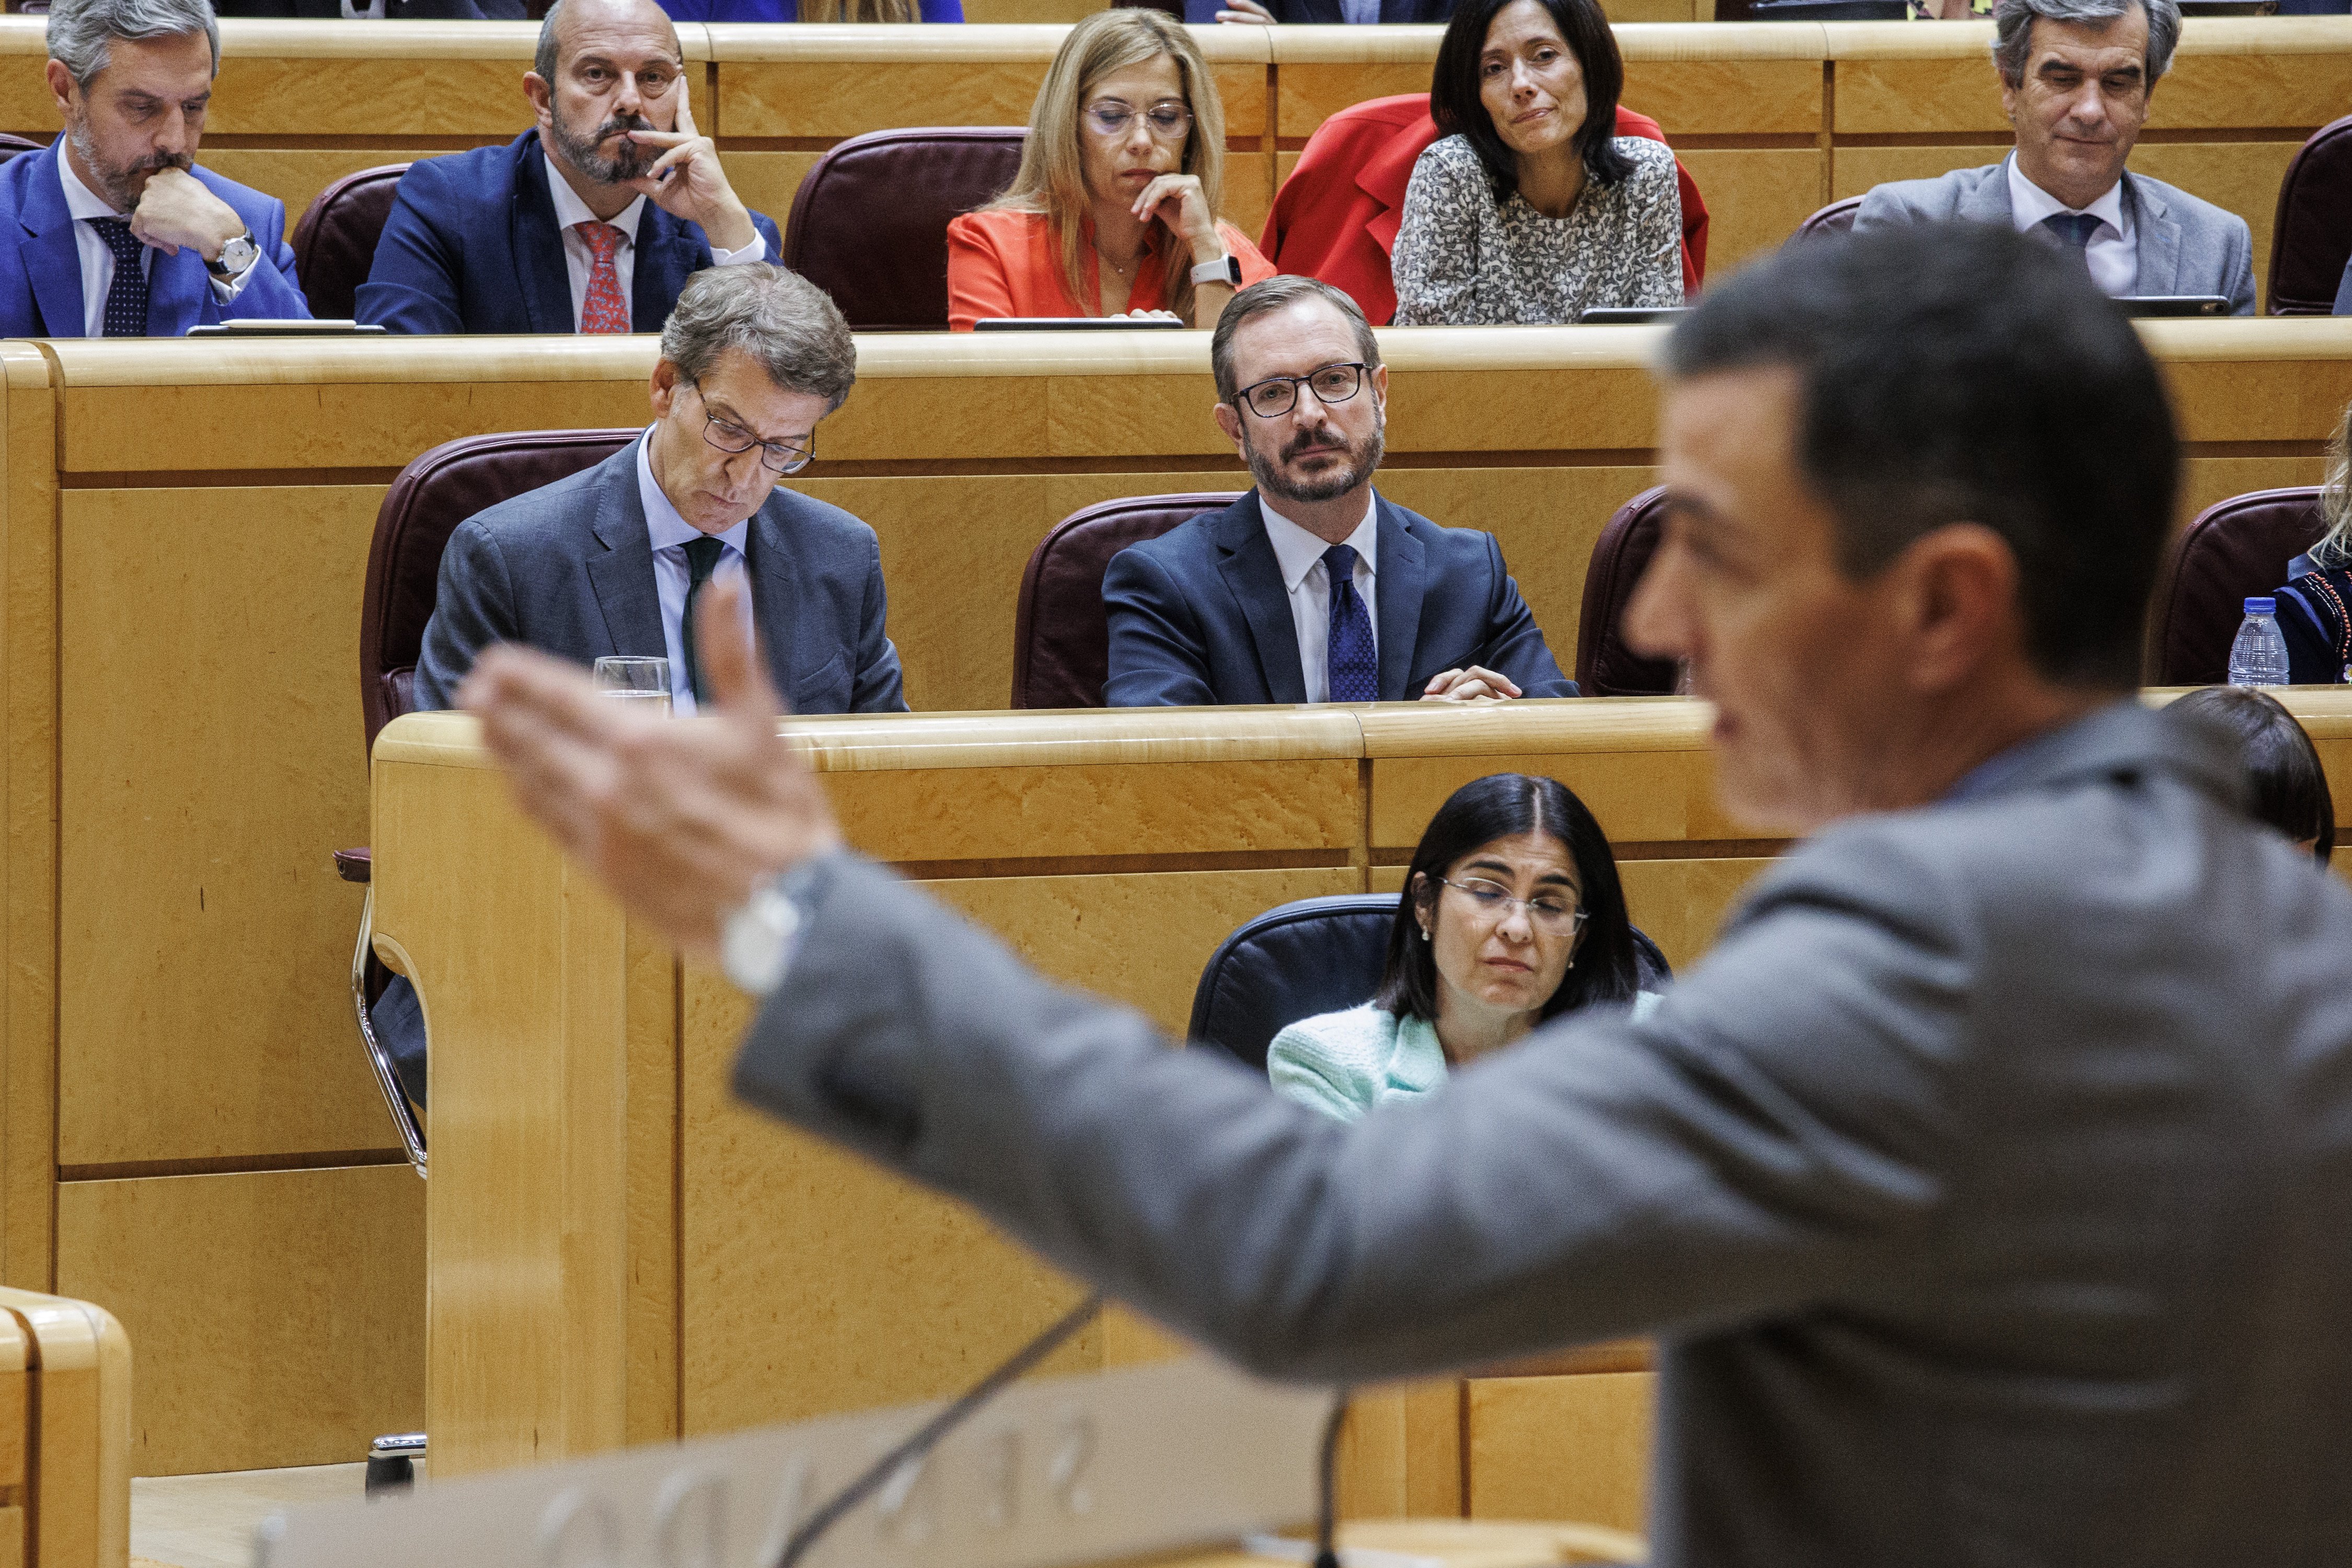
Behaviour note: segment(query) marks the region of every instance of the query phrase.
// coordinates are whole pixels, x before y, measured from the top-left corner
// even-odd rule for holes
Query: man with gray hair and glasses
[[[0,164],[0,219],[17,238],[0,247],[0,337],[177,336],[227,319],[310,317],[283,236],[284,204],[194,165],[218,65],[218,30],[208,0],[57,0],[47,19],[47,77],[65,129],[50,146]]]
[[[654,0],[557,0],[542,21],[533,68],[522,79],[537,123],[511,143],[418,161],[405,174],[354,310],[360,321],[410,333],[616,333],[660,331],[688,277],[705,268],[776,260],[782,241],[773,221],[748,209],[730,188],[713,142],[694,125],[682,50],[672,21]]]
[[[2240,316],[2254,312],[2251,233],[2245,220],[2168,184],[2127,171],[2126,163],[2147,116],[2150,95],[2168,67],[2182,26],[2177,0],[2000,0],[1993,48],[2004,111],[2016,131],[2015,151],[1997,164],[1878,186],[1854,215],[1855,232],[1920,220],[1954,218],[2000,225],[2042,237],[2080,254],[2095,285],[2111,297],[2219,296]]]

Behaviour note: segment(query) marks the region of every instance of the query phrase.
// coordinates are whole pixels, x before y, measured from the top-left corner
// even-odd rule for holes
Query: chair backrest
[[[2347,259],[2352,258],[2352,116],[2336,120],[2315,132],[2293,156],[2283,178],[2278,197],[2267,283],[2268,311],[2273,315],[2330,314]]]
[[[1332,895],[1286,903],[1244,922],[1221,943],[1202,968],[1187,1030],[1188,1041],[1220,1047],[1259,1072],[1265,1073],[1268,1047],[1283,1027],[1302,1018],[1358,1006],[1370,998],[1378,985],[1401,893]],[[1659,989],[1672,979],[1670,965],[1654,942],[1636,928],[1633,932],[1643,989]]]
[[[393,207],[399,181],[410,165],[404,163],[368,168],[342,177],[323,189],[304,212],[291,238],[298,280],[314,316],[323,319],[349,319],[355,314],[355,289],[368,279],[375,250]]]
[[[367,564],[363,595],[360,658],[364,731],[369,750],[385,722],[414,709],[413,684],[423,633],[435,607],[438,567],[448,539],[462,522],[499,501],[539,489],[602,461],[637,437],[635,429],[512,432],[464,438],[436,447],[410,462],[396,478],[381,505]]]
[[[40,151],[45,143],[12,133],[0,132],[0,163],[4,163],[22,153]]]
[[[1014,663],[1010,705],[1013,709],[1102,707],[1108,670],[1108,625],[1102,596],[1103,580],[1111,559],[1129,545],[1158,538],[1202,513],[1223,509],[1240,499],[1239,492],[1200,492],[1119,499],[1082,509],[1055,526],[1034,549],[1021,580],[1016,608]]]
[[[2269,594],[2285,582],[2287,563],[2316,542],[2326,531],[2318,507],[2318,487],[2297,487],[2260,491],[2231,498],[2203,510],[2173,542],[2164,560],[2150,606],[2144,657],[2145,683],[2162,686],[2220,684],[2227,679],[2229,653],[2242,618],[2244,598]]]
[[[1793,245],[1822,237],[1843,235],[1851,231],[1856,212],[1864,200],[1863,196],[1853,196],[1834,202],[1816,211],[1804,221],[1787,243]]]
[[[951,218],[983,205],[1013,183],[1026,134],[1022,127],[892,129],[852,137],[824,153],[802,180],[787,219],[782,263],[826,291],[858,331],[946,331],[948,324],[946,229]]]
[[[1664,491],[1662,486],[1645,490],[1620,507],[1604,526],[1593,548],[1588,567],[1581,606],[1575,673],[1580,692],[1587,696],[1657,696],[1673,694],[1678,675],[1674,661],[1640,658],[1624,643],[1621,629],[1625,609],[1659,542]]]

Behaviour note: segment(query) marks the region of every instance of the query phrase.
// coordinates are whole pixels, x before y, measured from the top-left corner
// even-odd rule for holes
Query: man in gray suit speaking
[[[1655,1568],[2127,1568],[2352,1564],[2352,892],[2242,812],[2241,768],[2221,739],[2136,700],[2142,615],[2174,512],[2179,447],[2157,365],[2074,259],[2002,228],[1956,224],[1900,228],[1781,254],[1710,289],[1666,338],[1660,446],[1667,522],[1626,629],[1648,654],[1685,658],[1712,710],[1719,788],[1734,817],[1812,835],[1757,881],[1709,953],[1643,1018],[1572,1014],[1455,1074],[1442,1092],[1344,1124],[1289,1100],[1216,1052],[1171,1052],[1142,1017],[1054,986],[929,898],[848,851],[739,642],[728,647],[719,724],[668,727],[595,701],[573,670],[499,651],[466,692],[529,808],[638,910],[764,995],[735,1079],[751,1100],[976,1206],[1060,1266],[1268,1374],[1339,1381],[1421,1373],[1641,1331],[1659,1334],[1664,1360],[1650,1521]]]
[[[824,293],[782,268],[755,263],[695,274],[666,323],[649,387],[655,420],[642,438],[593,468],[490,508],[458,527],[446,550],[415,677],[419,707],[444,709],[484,648],[499,641],[523,644],[582,662],[614,654],[667,658],[676,712],[690,715],[703,694],[689,609],[711,582],[749,581],[749,617],[769,648],[772,679],[798,713],[905,710],[898,658],[885,631],[886,597],[876,533],[846,511],[778,487],[813,458],[817,423],[841,406],[855,383],[856,346],[845,319]]]
[[[2016,130],[2015,152],[1996,164],[1878,186],[1867,195],[1853,219],[1856,233],[1898,223],[1958,218],[2033,232],[2078,254],[2099,287],[2110,296],[2218,296],[2229,300],[2232,314],[2252,314],[2255,304],[2250,230],[2245,220],[2161,182],[2131,173],[2125,165],[2147,118],[2150,96],[2169,63],[2181,29],[2178,0],[1999,0],[1993,51],[2004,112]]]

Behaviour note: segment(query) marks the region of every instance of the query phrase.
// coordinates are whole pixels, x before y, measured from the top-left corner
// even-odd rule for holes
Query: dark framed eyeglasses
[[[813,431],[805,448],[782,442],[766,442],[740,426],[711,413],[704,397],[706,422],[704,438],[711,447],[730,455],[740,455],[756,447],[761,447],[761,463],[776,475],[790,475],[804,469],[814,458],[814,435]],[[703,397],[698,384],[692,382],[698,397]]]
[[[1531,923],[1553,934],[1574,932],[1590,916],[1571,900],[1548,894],[1527,900],[1517,899],[1505,886],[1482,879],[1465,879],[1460,881],[1437,877],[1440,885],[1461,891],[1468,897],[1483,917],[1499,921],[1515,909],[1526,908]]]
[[[1109,139],[1123,137],[1139,112],[1153,138],[1165,142],[1179,142],[1188,135],[1194,119],[1187,105],[1168,100],[1139,111],[1115,99],[1089,107],[1083,111],[1083,121],[1100,136]]]
[[[1304,377],[1272,377],[1242,389],[1236,395],[1235,404],[1262,418],[1276,418],[1295,408],[1301,385],[1310,388],[1318,402],[1327,405],[1346,402],[1360,392],[1369,367],[1361,363],[1351,362],[1324,366]]]

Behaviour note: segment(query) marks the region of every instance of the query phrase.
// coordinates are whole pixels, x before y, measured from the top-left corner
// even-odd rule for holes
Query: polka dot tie
[[[105,303],[102,335],[106,337],[143,337],[148,335],[149,285],[143,265],[144,245],[132,234],[128,219],[106,217],[87,219],[112,253],[115,264]]]
[[[589,283],[582,310],[579,331],[583,333],[625,334],[631,331],[630,310],[619,284],[614,258],[625,236],[617,226],[599,222],[584,221],[574,226],[591,249],[593,261]]]
[[[1323,556],[1329,582],[1329,626],[1327,645],[1328,700],[1334,702],[1370,702],[1378,698],[1378,668],[1374,635],[1365,605],[1353,583],[1353,570],[1359,552],[1345,544],[1331,546]]]

